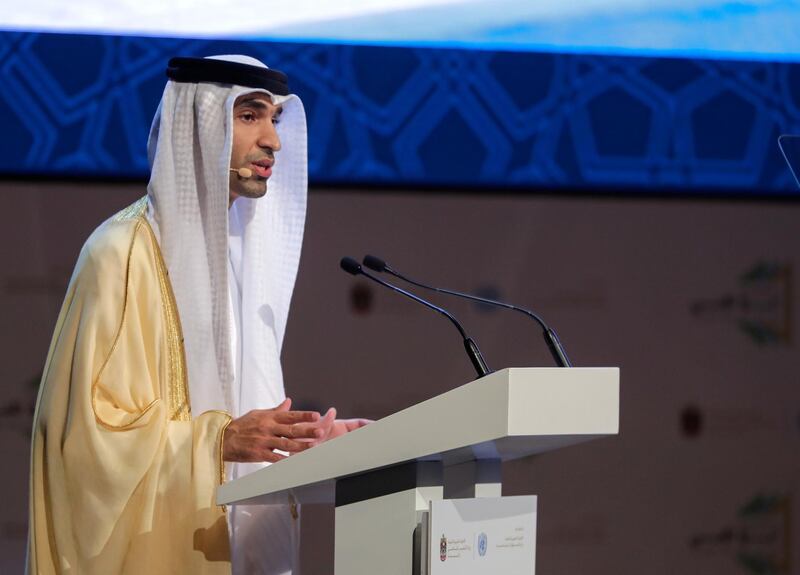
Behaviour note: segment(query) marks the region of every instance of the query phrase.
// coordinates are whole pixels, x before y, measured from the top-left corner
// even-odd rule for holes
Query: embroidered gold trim
[[[216,413],[224,415],[227,419],[227,420],[222,426],[219,432],[218,445],[218,475],[219,485],[222,485],[225,481],[224,441],[224,435],[226,430],[233,420],[232,416],[227,412],[219,410],[210,410],[204,413]],[[227,505],[219,505],[223,512],[227,514]]]
[[[155,261],[162,297],[167,338],[168,356],[168,368],[169,372],[167,390],[169,413],[169,419],[176,421],[188,421],[192,419],[190,406],[184,342],[178,309],[172,288],[167,268],[153,230],[143,215],[139,215],[140,221],[144,223],[153,244]]]
[[[149,403],[132,421],[122,425],[115,425],[107,422],[99,417],[96,405],[96,390],[101,377],[117,346],[124,326],[127,313],[127,308],[132,251],[135,243],[135,237],[141,223],[137,222],[134,229],[128,251],[125,280],[125,295],[123,299],[123,307],[119,325],[114,338],[112,345],[101,366],[92,384],[92,395],[91,399],[92,407],[96,420],[102,425],[110,429],[117,430],[123,430],[132,426],[138,422],[159,401],[158,397]]]
[[[117,222],[135,219],[142,216],[146,213],[147,205],[147,196],[144,196],[132,204],[121,210],[111,218],[113,222]]]
[[[154,255],[154,263],[157,273],[161,294],[166,332],[168,355],[168,379],[166,389],[169,421],[190,421],[191,417],[184,343],[178,310],[169,277],[169,273],[165,263],[155,234],[145,216],[148,204],[148,197],[144,196],[131,205],[117,213],[111,220],[116,221],[137,219],[137,231],[142,224],[147,231],[152,243]]]
[[[233,420],[232,416],[225,412],[215,410],[215,412],[220,413],[226,416],[227,420],[221,428],[219,440],[219,484],[222,485],[225,481],[225,472],[224,449],[224,434],[230,424]]]

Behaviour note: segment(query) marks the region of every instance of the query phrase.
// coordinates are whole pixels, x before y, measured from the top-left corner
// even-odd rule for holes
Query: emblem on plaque
[[[445,561],[447,557],[447,540],[444,534],[443,534],[440,541],[440,561]]]
[[[478,537],[478,546],[477,544],[479,556],[483,557],[486,554],[488,545],[487,535],[483,532],[481,532]]]

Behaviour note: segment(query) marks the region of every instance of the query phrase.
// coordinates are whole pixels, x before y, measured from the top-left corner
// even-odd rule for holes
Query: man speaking
[[[167,70],[168,80],[147,141],[151,173],[146,197],[107,220],[89,238],[81,251],[56,325],[37,402],[32,439],[28,565],[29,573],[121,574],[292,573],[297,549],[298,516],[296,506],[222,508],[215,504],[216,487],[227,478],[237,477],[365,424],[364,420],[336,420],[333,408],[324,413],[293,411],[284,391],[280,354],[300,256],[307,197],[306,120],[301,100],[289,92],[286,76],[247,56],[172,59]]]

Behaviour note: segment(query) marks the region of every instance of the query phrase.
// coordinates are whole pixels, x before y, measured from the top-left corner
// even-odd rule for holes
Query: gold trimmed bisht
[[[210,411],[194,417],[190,410],[185,357],[179,317],[167,271],[156,238],[144,215],[147,202],[144,198],[101,225],[87,241],[79,257],[55,329],[37,401],[32,438],[28,572],[40,574],[229,574],[231,569],[227,522],[224,508],[215,505],[215,490],[224,477],[221,438],[231,418],[226,412]]]

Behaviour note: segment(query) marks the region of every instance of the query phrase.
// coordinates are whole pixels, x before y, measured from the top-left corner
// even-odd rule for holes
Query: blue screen
[[[159,0],[82,0],[73,4],[56,0],[29,0],[24,3],[7,2],[0,9],[0,27],[8,29],[137,35],[274,39],[285,41],[416,45],[568,52],[614,53],[760,59],[796,59],[800,53],[800,4],[794,0],[589,0],[571,3],[560,0],[300,0],[268,4],[260,0],[202,0],[166,2]]]
[[[80,0],[30,0],[0,3],[0,67],[0,122],[7,137],[0,141],[0,176],[148,177],[145,141],[165,81],[164,68],[170,56],[245,53],[288,73],[292,89],[302,98],[309,118],[309,180],[319,184],[474,187],[478,189],[571,189],[633,193],[796,195],[799,189],[776,142],[781,134],[800,134],[800,7],[788,0],[584,0],[572,3],[550,0],[299,0],[277,3],[260,0]]]

